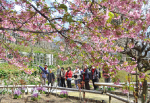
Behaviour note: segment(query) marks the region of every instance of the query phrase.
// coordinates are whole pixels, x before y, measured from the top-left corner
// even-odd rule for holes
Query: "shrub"
[[[32,93],[36,92],[40,92],[41,94],[44,93],[45,93],[46,89],[45,87],[36,87],[38,88],[34,87],[31,91]]]
[[[109,87],[108,89],[109,91],[113,91],[116,90],[112,87]]]
[[[1,91],[0,90],[0,94],[1,94],[5,95],[7,92],[5,89]]]
[[[40,97],[38,93],[34,92],[32,95],[31,100],[36,101],[40,99]]]
[[[75,86],[75,84],[70,84],[73,86]]]
[[[42,95],[43,91],[46,91],[46,88],[42,87],[38,87],[36,88]]]
[[[23,93],[25,93],[26,88],[25,87],[22,87],[18,89]]]
[[[94,86],[90,85],[90,89],[91,88]]]
[[[21,96],[22,92],[18,89],[14,91],[14,99],[21,98]]]
[[[63,98],[68,97],[68,92],[66,91],[61,91],[60,93],[60,97]]]
[[[8,74],[6,71],[0,69],[0,78],[5,77],[3,78],[7,78]]]

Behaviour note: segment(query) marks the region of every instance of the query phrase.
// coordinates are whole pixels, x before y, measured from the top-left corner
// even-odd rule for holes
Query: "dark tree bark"
[[[144,73],[148,71],[149,69],[150,71],[150,66],[149,61],[144,58],[146,58],[149,51],[150,51],[150,47],[148,43],[140,42],[136,40],[135,40],[132,38],[123,38],[120,40],[116,41],[117,43],[116,45],[124,47],[124,51],[120,53],[125,54],[133,58],[137,61],[137,65],[138,71]],[[148,90],[148,86],[146,78],[144,78],[142,89],[141,100],[142,103],[146,103],[147,99]],[[129,49],[129,45],[130,43],[134,44],[134,47],[130,48]],[[139,96],[137,95],[136,95],[137,97]],[[136,91],[138,91],[137,89]]]
[[[147,100],[148,88],[147,80],[145,79],[144,78],[143,87],[143,88],[141,96],[141,101],[142,103],[146,103]]]

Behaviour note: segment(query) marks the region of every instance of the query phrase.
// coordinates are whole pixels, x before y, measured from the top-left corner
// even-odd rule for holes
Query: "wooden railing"
[[[48,86],[44,86],[42,87],[50,88],[63,90],[74,91],[79,91],[79,89],[74,88],[70,88],[60,87]],[[103,94],[103,92],[94,90],[89,90],[81,89],[82,92],[85,92],[99,94]]]
[[[124,98],[118,96],[113,94],[107,93],[105,94],[109,96],[109,103],[111,103],[111,97],[112,97],[119,100],[124,102],[127,103],[134,103],[134,102]]]
[[[83,92],[83,99],[85,99],[85,95],[86,91],[88,93],[100,94],[104,94],[103,93],[102,91],[90,90],[81,89],[81,90],[74,88],[68,88],[62,87],[48,86],[44,86],[42,87],[48,88],[48,93],[49,91],[49,89],[54,89],[58,90],[56,89],[63,90],[72,91]],[[39,87],[39,85],[9,85],[7,86],[0,86],[0,88],[8,88],[6,89],[11,88],[13,89],[14,88],[24,87],[28,88]],[[122,98],[116,95],[108,93],[105,94],[109,96],[109,103],[111,103],[111,97],[115,98],[121,101],[128,103],[133,103],[133,102],[128,100],[124,98]]]

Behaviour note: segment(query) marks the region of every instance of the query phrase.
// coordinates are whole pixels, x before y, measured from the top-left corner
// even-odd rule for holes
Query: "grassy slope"
[[[52,50],[45,49],[34,47],[33,48],[33,52],[36,53],[43,53],[50,54],[54,54],[55,57],[57,55],[56,51]],[[25,52],[31,52],[31,49],[28,45],[27,47],[20,45],[11,44],[11,47],[20,51]],[[5,71],[10,71],[10,69],[14,71],[18,71],[18,68],[17,67],[12,65],[9,65],[6,63],[2,64],[0,64],[0,69],[7,70]],[[124,71],[119,71],[118,74],[119,77],[121,82],[124,82],[128,80],[126,79],[128,74],[128,73]],[[71,69],[75,69],[75,66],[78,66],[75,64],[71,64],[67,65],[69,64],[65,64],[60,66],[65,68],[66,71],[67,69],[66,68],[70,66],[70,67],[74,67]],[[54,72],[57,70],[57,67],[53,67],[55,68],[52,68]],[[101,77],[100,82],[104,82],[104,78],[102,78]],[[132,78],[132,81],[135,81],[135,76],[132,76],[133,80]],[[81,67],[82,65],[83,64],[79,64],[77,65]],[[148,78],[149,83],[150,81],[150,79]]]
[[[0,63],[0,70],[4,70],[4,71],[9,73],[10,71],[13,72],[19,72],[19,71],[18,67],[14,66],[15,65],[10,65],[7,63]]]
[[[31,47],[29,46],[25,46],[19,45],[11,44],[11,47],[14,49],[18,50],[22,52],[26,52],[30,53],[31,51]],[[45,49],[41,48],[33,47],[33,53],[42,53],[47,54],[54,53],[54,51],[53,50]]]
[[[14,71],[19,71],[19,70],[16,66],[7,64],[8,63],[0,63],[0,69],[7,71],[7,72],[11,71],[14,72],[12,71],[16,72]],[[118,74],[119,77],[121,82],[126,82],[127,80],[128,73],[124,71],[119,71]],[[73,69],[75,69],[75,66],[74,64],[69,64],[71,65],[64,65],[60,66],[65,68],[65,70],[68,70],[66,68],[69,66],[74,67]],[[51,68],[53,69],[53,72],[56,72],[57,68],[58,67]],[[132,82],[135,82],[135,76],[132,76]],[[100,82],[104,82],[104,78],[102,78],[104,77],[100,78]],[[148,82],[150,82],[150,78],[148,78]]]

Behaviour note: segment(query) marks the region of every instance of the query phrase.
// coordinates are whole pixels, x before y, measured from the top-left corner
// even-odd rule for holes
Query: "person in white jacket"
[[[76,88],[78,89],[78,84],[80,84],[80,81],[81,77],[80,79],[81,72],[78,66],[76,66],[76,68],[73,72],[74,75]]]

